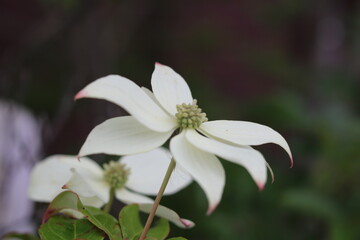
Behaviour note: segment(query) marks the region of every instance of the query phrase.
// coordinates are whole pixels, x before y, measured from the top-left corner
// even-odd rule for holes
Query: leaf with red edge
[[[50,204],[44,215],[43,219],[43,223],[47,221],[51,217],[56,214],[60,212],[67,211],[75,212],[79,215],[84,216],[94,225],[98,228],[105,232],[111,240],[121,240],[122,238],[120,227],[118,221],[114,217],[107,213],[97,208],[83,205],[79,197],[76,193],[69,191],[64,191],[55,197],[53,201]]]
[[[65,209],[70,209],[76,211],[78,211],[78,202],[80,201],[79,197],[76,193],[69,191],[64,191],[59,194],[52,200],[43,216],[42,223],[44,223],[52,216],[56,214]]]

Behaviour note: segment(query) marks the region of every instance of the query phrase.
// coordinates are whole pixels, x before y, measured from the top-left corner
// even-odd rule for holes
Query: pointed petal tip
[[[209,207],[206,213],[208,215],[212,214],[212,213],[216,208],[218,204],[214,204],[210,206]]]
[[[293,168],[294,164],[293,158],[290,154],[290,168]]]
[[[256,183],[260,192],[261,191],[264,189],[265,185],[266,184],[262,182],[258,182]]]
[[[195,224],[194,223],[190,221],[185,219],[179,218],[179,221],[183,224],[185,228],[192,228]]]
[[[155,66],[164,66],[164,65],[158,62],[155,62]]]
[[[84,98],[86,96],[86,92],[83,90],[79,91],[74,97],[74,100],[79,100],[77,99]]]

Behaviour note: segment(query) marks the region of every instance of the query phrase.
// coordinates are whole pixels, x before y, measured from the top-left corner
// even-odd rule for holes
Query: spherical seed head
[[[206,113],[203,113],[201,108],[198,107],[196,98],[195,98],[191,104],[186,104],[184,103],[176,106],[177,110],[177,112],[175,115],[180,128],[183,129],[189,128],[191,129],[195,129],[199,127],[202,123],[207,121],[208,120],[206,117]]]
[[[129,169],[126,169],[125,165],[117,161],[109,161],[111,162],[103,164],[104,172],[103,177],[105,181],[109,184],[111,188],[115,189],[119,189],[123,188],[128,179],[128,176],[130,172]]]

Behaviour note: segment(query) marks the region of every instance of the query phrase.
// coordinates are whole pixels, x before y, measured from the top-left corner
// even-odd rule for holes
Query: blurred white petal
[[[172,157],[169,151],[163,148],[158,148],[151,151],[145,153],[133,155],[125,156],[120,160],[122,164],[126,164],[126,167],[130,169],[130,173],[126,185],[126,187],[134,191],[149,195],[157,195]],[[170,178],[164,194],[171,194],[175,193],[179,191],[191,183],[192,180],[190,175],[179,167],[176,167],[172,174]]]
[[[78,194],[80,198],[84,205],[88,205],[96,207],[100,207],[109,201],[109,192],[110,188],[109,185],[105,183],[102,179],[95,176],[87,175],[81,175],[76,168],[70,169],[73,173],[72,177],[65,184],[62,188],[70,190]]]
[[[164,206],[160,205],[159,205],[156,212],[156,216],[163,218],[168,220],[177,226],[181,228],[190,228],[194,226],[196,225],[191,221],[187,219],[183,219],[174,211]],[[139,204],[139,209],[144,212],[146,213],[150,213],[152,206],[152,204]]]
[[[59,155],[55,155],[47,158],[40,162],[38,162],[32,170],[30,178],[30,182],[28,192],[30,198],[35,201],[45,202],[49,202],[58,194],[63,191],[62,187],[71,177],[73,173],[69,170],[73,167],[66,164],[59,160],[59,158],[67,158],[68,156]],[[76,161],[77,161],[75,157],[69,157]]]
[[[49,202],[62,191],[64,186],[73,176],[73,171],[70,169],[75,169],[77,173],[81,175],[88,185],[95,185],[102,176],[102,169],[93,161],[87,158],[82,158],[80,162],[75,156],[59,155],[53,155],[36,164],[31,173],[29,188],[28,190],[29,196],[33,201]]]
[[[152,199],[140,194],[136,193],[135,193],[124,188],[123,188],[115,191],[116,198],[122,202],[127,204],[131,204],[136,203],[141,204],[143,203],[150,204],[154,203]]]

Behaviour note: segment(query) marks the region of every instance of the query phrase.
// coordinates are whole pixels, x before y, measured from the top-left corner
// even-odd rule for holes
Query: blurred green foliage
[[[38,32],[26,32],[25,45],[16,45],[20,53],[9,48],[13,61],[0,75],[6,77],[9,91],[0,91],[3,97],[14,99],[30,108],[35,114],[46,119],[53,137],[46,140],[45,154],[60,153],[76,154],[90,129],[106,118],[124,113],[115,106],[104,102],[72,102],[72,96],[87,83],[107,74],[115,73],[128,77],[143,86],[150,87],[150,78],[154,62],[159,61],[172,67],[188,81],[194,95],[210,119],[231,119],[253,121],[270,126],[286,137],[293,152],[295,164],[291,170],[286,154],[276,146],[258,146],[275,172],[275,183],[269,183],[261,193],[245,170],[223,160],[226,171],[226,185],[222,201],[212,216],[206,216],[206,197],[196,183],[174,196],[165,197],[162,203],[195,222],[197,227],[186,231],[172,227],[171,236],[184,236],[189,239],[277,239],[316,239],[347,240],[360,238],[360,160],[360,134],[359,57],[360,7],[358,1],[276,1],[269,3],[258,1],[195,2],[190,5],[165,1],[154,1],[150,4],[145,1],[46,1],[36,2],[41,7],[42,21],[50,26],[47,33],[40,21],[28,25],[32,29],[43,29],[40,41]],[[20,80],[24,69],[28,74],[26,80]]]

